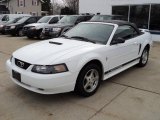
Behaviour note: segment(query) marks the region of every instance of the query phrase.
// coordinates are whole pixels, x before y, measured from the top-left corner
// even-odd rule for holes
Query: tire
[[[149,52],[149,48],[147,47],[146,46],[142,53],[140,60],[138,64],[139,67],[143,67],[146,66],[147,62],[148,64]]]
[[[15,33],[11,33],[11,36],[16,36],[16,34]]]
[[[84,97],[88,97],[93,95],[98,89],[99,88],[102,77],[102,71],[100,67],[98,65],[94,64],[90,64],[86,66],[81,70],[81,71],[77,79],[76,86],[75,85],[75,90],[76,94],[77,94]]]
[[[35,37],[31,36],[27,36],[28,39],[33,39]]]
[[[20,37],[24,36],[23,31],[22,29],[18,31],[18,36]]]
[[[5,31],[4,31],[0,33],[3,35],[5,35]]]
[[[45,37],[42,31],[41,31],[38,36],[38,39],[43,40],[45,39]]]

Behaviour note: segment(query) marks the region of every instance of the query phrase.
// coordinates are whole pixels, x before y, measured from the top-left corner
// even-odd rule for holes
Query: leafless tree
[[[76,13],[78,14],[79,10],[79,0],[61,0],[64,2],[65,6],[67,6],[68,7]]]
[[[52,6],[53,14],[60,14],[61,10],[61,8],[63,8],[59,3],[55,1],[55,2],[52,3]]]

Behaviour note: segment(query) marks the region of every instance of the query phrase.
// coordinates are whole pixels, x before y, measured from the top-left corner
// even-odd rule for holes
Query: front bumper
[[[32,65],[26,70],[24,70],[20,68],[13,64],[13,62],[11,63],[9,59],[6,63],[6,67],[9,74],[14,83],[15,83],[20,86],[31,91],[42,94],[54,94],[68,92],[73,91],[75,86],[76,80],[77,77],[76,77],[74,73],[67,72],[65,73],[55,74],[51,75],[47,75],[39,74],[31,72],[33,65]],[[12,77],[12,70],[13,70],[21,74],[21,82],[20,82]]]
[[[5,29],[5,32],[8,34],[14,35],[18,33],[16,29]]]
[[[40,34],[40,30],[34,29],[33,30],[29,29],[27,30],[23,29],[23,34],[27,36],[31,36],[35,37],[39,35]]]
[[[46,37],[52,38],[56,38],[60,36],[60,33],[58,32],[45,31],[43,32]]]
[[[5,33],[5,27],[0,27],[0,33]]]

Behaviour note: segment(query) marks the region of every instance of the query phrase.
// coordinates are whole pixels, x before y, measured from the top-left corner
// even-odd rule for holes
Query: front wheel
[[[149,48],[145,47],[145,49],[144,49],[140,59],[140,62],[138,64],[139,67],[143,67],[146,66],[147,62],[148,64],[149,52]]]
[[[77,82],[75,88],[75,92],[79,95],[86,97],[88,97],[92,95],[96,92],[99,87],[102,76],[102,72],[99,66],[95,64],[90,64],[88,65],[82,69],[78,77]]]
[[[33,39],[35,37],[30,35],[29,35],[27,36],[29,39]]]
[[[22,29],[18,31],[18,36],[20,37],[24,36],[23,31]]]
[[[39,34],[38,39],[43,40],[45,39],[45,36],[43,32],[39,32],[41,33]]]

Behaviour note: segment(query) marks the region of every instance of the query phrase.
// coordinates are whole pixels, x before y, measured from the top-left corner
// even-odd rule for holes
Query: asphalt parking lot
[[[151,52],[149,62],[147,66],[143,68],[134,67],[102,83],[101,87],[95,95],[88,98],[83,98],[78,96],[73,93],[69,93],[54,95],[42,95],[31,92],[20,87],[13,83],[10,79],[5,69],[5,61],[10,58],[12,52],[19,48],[32,43],[40,41],[38,40],[29,40],[24,37],[12,37],[4,35],[0,35],[0,120],[160,120],[160,43],[154,43],[153,48]]]

